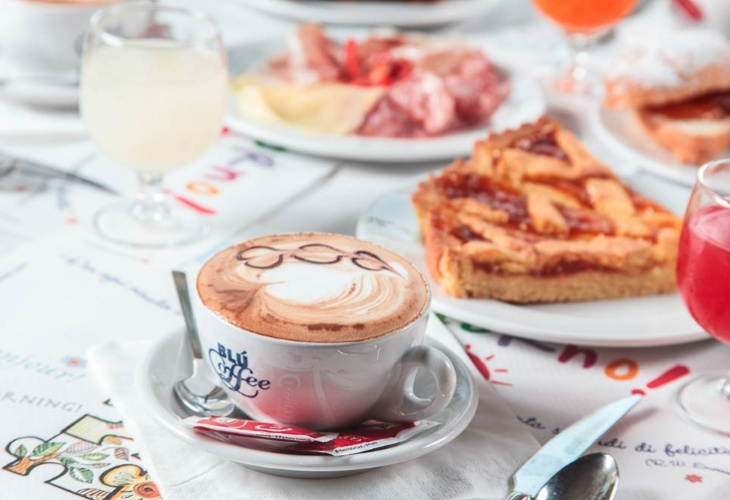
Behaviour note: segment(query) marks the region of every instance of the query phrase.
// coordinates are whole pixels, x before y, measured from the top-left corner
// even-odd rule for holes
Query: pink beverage
[[[679,289],[685,303],[694,319],[713,336],[726,343],[730,342],[730,208],[719,205],[710,205],[700,207],[687,216],[680,237],[677,273]]]

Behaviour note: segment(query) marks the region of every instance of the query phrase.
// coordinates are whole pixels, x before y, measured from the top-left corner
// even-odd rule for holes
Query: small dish
[[[0,82],[0,98],[9,101],[31,106],[43,108],[64,109],[76,109],[79,105],[79,86],[70,84],[58,84],[37,80],[39,81],[20,79],[15,80],[11,78],[10,80]]]
[[[465,430],[475,414],[478,402],[473,380],[465,364],[446,348],[430,338],[426,338],[426,344],[440,348],[451,360],[456,370],[457,382],[454,396],[446,408],[429,419],[439,423],[408,441],[393,446],[348,456],[297,455],[266,449],[253,449],[234,445],[201,435],[180,424],[180,419],[188,416],[174,399],[172,378],[178,353],[185,333],[181,330],[158,339],[138,368],[135,383],[142,404],[167,431],[193,446],[222,458],[239,463],[247,468],[274,475],[296,478],[329,478],[346,476],[414,459],[437,450],[454,439]]]
[[[694,186],[697,174],[698,165],[680,163],[666,150],[654,141],[642,128],[630,110],[616,110],[608,109],[602,106],[598,106],[594,109],[592,120],[596,131],[601,141],[627,160],[655,175],[690,187]]]

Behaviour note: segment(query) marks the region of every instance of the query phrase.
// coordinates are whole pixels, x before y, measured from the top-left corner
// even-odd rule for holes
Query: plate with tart
[[[594,123],[601,138],[619,154],[656,175],[690,186],[694,185],[698,166],[730,153],[730,42],[718,33],[702,30],[687,30],[673,33],[667,37],[657,37],[644,44],[630,48],[611,65],[605,81],[606,94],[603,104],[594,111]]]
[[[369,26],[392,26],[407,27],[432,26],[472,19],[477,16],[486,14],[499,4],[499,0],[392,0],[388,1],[316,0],[238,0],[242,5],[270,14],[300,22],[316,22],[320,23]]]
[[[406,35],[396,31],[376,31],[364,38],[336,40],[315,23],[298,26],[283,48],[281,40],[257,44],[256,52],[243,47],[231,52],[232,96],[226,123],[232,129],[269,144],[312,155],[341,159],[392,164],[445,160],[468,154],[474,141],[489,132],[515,127],[538,118],[545,111],[545,100],[539,85],[533,79],[494,61],[480,49],[458,38]]]
[[[459,320],[502,333],[544,341],[585,345],[635,347],[677,344],[705,339],[708,335],[693,321],[676,292],[675,266],[682,211],[690,194],[686,188],[641,174],[624,182],[587,150],[573,134],[545,116],[536,122],[477,141],[470,159],[456,161],[443,170],[380,199],[358,221],[357,236],[387,246],[413,260],[427,274],[431,285],[434,310]]]

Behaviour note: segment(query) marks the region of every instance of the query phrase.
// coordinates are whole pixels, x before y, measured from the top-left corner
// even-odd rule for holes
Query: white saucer
[[[600,139],[615,152],[636,165],[660,177],[689,186],[694,186],[697,177],[698,165],[684,164],[677,161],[672,154],[655,142],[643,129],[630,110],[617,110],[607,109],[602,106],[597,106],[592,113],[592,120],[595,129]]]
[[[414,459],[437,450],[454,439],[465,430],[475,414],[478,402],[472,378],[463,362],[446,348],[434,340],[427,338],[426,344],[440,349],[450,358],[456,370],[457,382],[454,397],[446,408],[429,419],[440,423],[408,441],[391,447],[348,456],[296,455],[268,450],[245,448],[206,437],[180,425],[179,420],[188,416],[174,398],[172,376],[184,333],[181,331],[158,339],[138,369],[135,382],[137,391],[143,405],[166,430],[195,447],[261,472],[293,478],[328,478],[345,476]]]
[[[237,0],[242,4],[270,14],[302,22],[312,22],[333,24],[412,27],[417,26],[429,26],[467,20],[491,10],[498,4],[500,0],[445,0],[432,4],[405,4],[401,2],[390,2],[382,1],[361,3],[355,2],[345,2],[301,0]]]
[[[78,108],[79,102],[79,87],[76,85],[58,85],[43,83],[23,81],[11,82],[4,85],[0,85],[0,98],[13,102],[36,107],[60,109],[74,109]]]
[[[597,346],[636,347],[678,344],[710,338],[695,322],[685,308],[678,293],[656,296],[559,304],[519,305],[487,299],[459,299],[446,295],[438,284],[429,277],[432,290],[432,309],[451,317],[477,326],[520,337],[551,342]],[[417,220],[411,205],[410,196],[418,181],[414,179],[406,189],[384,195],[358,220],[357,236],[385,246],[409,258],[427,274],[425,267],[425,253]],[[689,190],[646,174],[640,174],[626,181],[636,190],[653,198],[671,210],[681,213],[689,195]]]
[[[315,156],[339,159],[389,164],[396,163],[406,163],[417,164],[431,161],[450,160],[470,153],[476,140],[483,139],[488,133],[514,128],[537,119],[546,112],[546,101],[539,83],[527,74],[511,69],[508,64],[488,54],[490,60],[506,74],[511,83],[511,92],[487,123],[476,128],[439,137],[415,139],[397,139],[315,134],[284,125],[268,124],[251,119],[240,113],[235,97],[231,95],[229,110],[226,119],[226,125],[233,130],[268,144]],[[276,53],[283,46],[281,40],[268,39],[254,44],[238,46],[228,52],[230,75],[240,75],[250,68],[259,65],[266,57]]]

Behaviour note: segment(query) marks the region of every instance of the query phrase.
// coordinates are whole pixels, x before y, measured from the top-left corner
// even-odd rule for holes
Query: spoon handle
[[[173,271],[173,277],[178,297],[186,326],[186,333],[192,349],[194,358],[198,359],[202,359],[202,349],[198,335],[197,326],[194,317],[185,273],[180,271]]]

